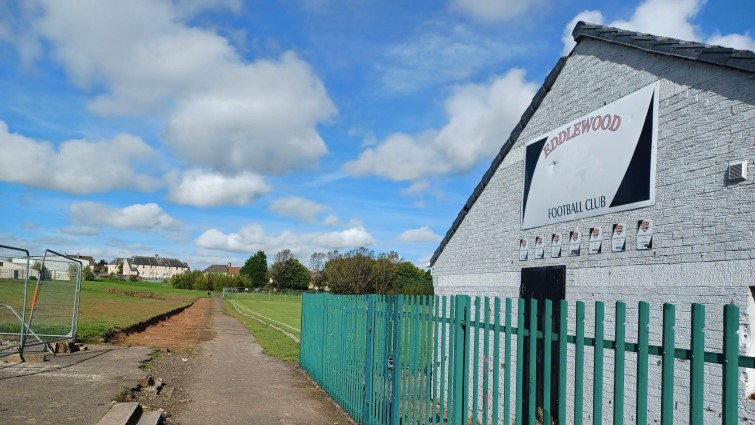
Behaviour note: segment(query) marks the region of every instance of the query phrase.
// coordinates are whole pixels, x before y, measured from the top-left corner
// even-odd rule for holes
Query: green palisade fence
[[[569,424],[594,423],[648,423],[648,416],[657,417],[662,424],[740,423],[739,404],[742,394],[738,376],[742,368],[755,368],[755,358],[739,355],[739,309],[733,305],[723,306],[721,351],[705,351],[705,305],[692,304],[689,318],[677,317],[675,305],[663,304],[661,330],[651,330],[649,304],[640,302],[635,313],[636,325],[627,326],[627,305],[618,301],[609,315],[605,303],[597,301],[588,318],[585,302],[576,301],[573,318],[569,318],[569,303],[465,296],[341,296],[326,294],[303,294],[300,366],[360,425],[451,424],[536,424],[549,423]],[[677,347],[676,325],[682,321],[689,330],[689,347]],[[706,388],[706,368],[720,368],[720,381]],[[652,375],[661,389],[649,388],[649,364],[660,366],[659,376]],[[679,399],[678,380],[688,382],[685,399]],[[719,400],[720,413],[710,412],[711,393]],[[652,334],[660,337],[661,346],[649,344]],[[688,362],[688,372],[679,372],[678,362]],[[607,317],[613,317],[613,326],[606,324]],[[613,341],[605,336],[613,328]],[[687,409],[676,409],[681,401]]]

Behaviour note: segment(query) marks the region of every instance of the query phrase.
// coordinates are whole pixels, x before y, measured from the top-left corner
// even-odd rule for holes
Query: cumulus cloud
[[[398,239],[403,242],[438,242],[442,240],[442,236],[435,233],[427,226],[423,226],[419,228],[407,230],[401,233]]]
[[[401,133],[391,135],[376,146],[364,150],[357,159],[344,164],[343,170],[354,177],[373,175],[396,181],[418,181],[430,176],[468,171],[482,158],[489,158],[496,154],[536,92],[537,85],[525,80],[525,70],[513,69],[506,74],[495,79],[487,84],[473,84],[457,87],[444,104],[448,120],[441,130],[429,131],[413,136]]]
[[[225,205],[245,205],[253,203],[259,197],[270,192],[271,188],[259,175],[247,172],[232,176],[226,176],[220,173],[197,170],[184,172],[179,182],[169,191],[167,198],[172,202],[201,207],[209,207]]]
[[[531,0],[527,1],[515,0],[452,0],[451,3],[452,8],[476,20],[487,23],[499,22],[508,20],[519,15],[539,2]]]
[[[628,30],[691,41],[701,41],[705,43],[740,49],[755,50],[755,40],[747,33],[722,35],[718,33],[709,36],[702,33],[698,26],[694,25],[692,21],[702,9],[706,0],[646,0],[637,6],[630,18],[625,20],[620,19],[607,24],[609,26]],[[565,28],[562,40],[564,44],[564,54],[568,54],[575,44],[571,34],[575,24],[580,20],[596,24],[603,24],[605,20],[600,11],[593,10],[581,12]]]
[[[306,63],[291,52],[285,52],[278,58],[246,62],[227,39],[211,31],[181,23],[182,18],[206,7],[217,7],[217,1],[189,2],[156,2],[145,0],[117,1],[86,0],[69,4],[51,0],[40,0],[41,12],[34,23],[38,35],[48,43],[52,55],[63,67],[70,80],[83,89],[96,89],[99,94],[87,106],[99,115],[161,115],[167,118],[165,138],[178,157],[191,164],[225,172],[251,171],[269,173],[282,173],[294,168],[312,166],[328,151],[315,126],[331,119],[337,111],[320,80]]]
[[[330,210],[328,206],[300,197],[290,197],[288,198],[281,198],[277,199],[270,204],[269,210],[280,215],[294,217],[303,222],[312,223],[316,221],[316,217],[319,213]]]
[[[73,140],[65,141],[56,147],[50,142],[40,141],[10,132],[5,122],[0,121],[0,180],[46,189],[58,190],[75,194],[88,194],[123,188],[134,188],[145,191],[156,189],[159,183],[156,179],[137,171],[139,166],[153,159],[155,155],[151,147],[137,137],[126,134],[118,135],[109,140],[101,141]],[[103,161],[107,157],[107,164],[103,167]]]
[[[587,22],[593,24],[603,24],[604,18],[601,12],[597,10],[586,10],[578,14],[566,25],[562,34],[563,52],[561,53],[565,56],[569,54],[576,44],[572,35],[572,31],[578,22],[581,21]]]
[[[100,229],[104,227],[112,227],[118,229],[132,229],[145,231],[174,230],[181,227],[182,223],[169,215],[158,205],[154,203],[142,204],[136,204],[119,209],[110,207],[102,203],[86,201],[74,203],[69,208],[69,216],[73,226],[68,229],[68,233],[82,234],[85,228],[94,229]]]
[[[267,234],[262,226],[257,223],[252,223],[233,233],[225,233],[216,229],[210,229],[201,234],[194,243],[197,247],[209,249],[248,253],[262,249],[267,252],[277,252],[284,249],[289,249],[300,258],[306,258],[311,252],[320,251],[328,251],[336,249],[353,248],[372,245],[375,241],[371,234],[367,232],[363,226],[350,227],[341,231],[322,233],[306,233],[298,234],[287,230],[277,234]]]

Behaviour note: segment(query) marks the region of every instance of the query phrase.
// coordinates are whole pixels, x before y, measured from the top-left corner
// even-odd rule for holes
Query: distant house
[[[121,274],[118,269],[118,265],[122,263],[124,259],[124,258],[120,257],[110,261],[107,265],[107,273],[109,274],[118,275],[116,274]],[[128,269],[125,266],[123,270],[124,272]]]
[[[236,276],[240,275],[240,267],[233,267],[230,262],[226,265],[212,265],[203,270],[203,273],[207,274],[208,273],[214,273],[228,275],[236,275]]]
[[[117,258],[108,264],[108,273],[119,274],[127,276],[136,276],[142,279],[151,280],[157,280],[168,279],[175,275],[190,271],[189,265],[177,259],[169,258],[165,258],[155,255],[154,257],[140,256],[134,256],[130,258]],[[122,264],[122,274],[119,270]]]
[[[79,254],[63,254],[71,258],[73,258],[79,260],[82,264],[82,268],[88,266],[93,269],[96,263],[94,258],[91,256],[83,256]]]

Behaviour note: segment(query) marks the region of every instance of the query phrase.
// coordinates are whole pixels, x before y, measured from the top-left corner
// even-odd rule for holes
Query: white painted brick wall
[[[742,353],[753,350],[748,309],[749,287],[755,286],[755,192],[752,175],[744,182],[726,185],[725,179],[727,163],[743,159],[755,164],[755,79],[751,74],[703,63],[649,53],[633,48],[587,39],[579,44],[552,88],[489,183],[435,263],[432,270],[436,295],[460,294],[518,297],[521,267],[567,265],[566,298],[572,302],[569,315],[574,318],[574,300],[585,300],[588,306],[587,335],[592,336],[591,320],[594,300],[606,301],[606,338],[614,338],[613,301],[622,300],[628,302],[627,340],[636,341],[637,301],[651,302],[651,344],[660,345],[661,304],[668,301],[677,305],[677,346],[689,346],[689,305],[694,302],[706,304],[706,350],[721,351],[722,305],[732,302],[740,307]],[[520,210],[523,182],[523,143],[656,81],[660,81],[660,97],[655,206],[525,230],[520,229]],[[535,236],[567,231],[602,226],[605,234],[612,223],[625,222],[632,229],[639,218],[655,219],[654,250],[635,251],[633,231],[629,232],[626,253],[611,253],[606,239],[602,254],[586,255],[586,242],[579,257],[548,258],[542,259],[518,260],[519,238],[534,240]],[[718,365],[706,366],[706,423],[719,422],[721,369]],[[677,360],[676,417],[680,424],[686,421],[689,383],[687,362]],[[649,421],[660,420],[660,368],[651,356]],[[627,353],[627,421],[634,419],[634,385],[635,356]],[[612,351],[606,351],[604,421],[612,415]],[[741,375],[740,417],[755,421],[755,402],[745,401],[747,373]],[[585,420],[591,420],[591,374],[587,374],[585,384]],[[571,369],[569,406],[573,406],[573,373]],[[587,362],[592,362],[592,348],[585,349]],[[570,332],[574,333],[574,322],[570,320]]]

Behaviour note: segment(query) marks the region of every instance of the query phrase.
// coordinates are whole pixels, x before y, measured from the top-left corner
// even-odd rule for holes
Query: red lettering
[[[550,154],[551,150],[550,145],[547,143],[545,143],[542,149],[546,157]]]
[[[613,121],[610,127],[609,126],[609,130],[614,132],[618,130],[619,129],[621,124],[621,120],[620,116],[616,115],[613,115]]]
[[[555,149],[558,145],[558,141],[557,136],[550,140],[551,150],[555,150]]]
[[[581,129],[582,133],[588,133],[590,130],[591,123],[591,119],[587,118],[589,119],[582,120],[581,125],[582,128]]]
[[[580,130],[579,123],[578,123],[573,126],[573,136],[576,137],[580,135]]]
[[[596,116],[592,118],[592,130],[594,130],[596,131],[600,129],[602,122],[601,123],[601,118],[600,116]]]
[[[612,119],[611,115],[607,114],[604,116],[603,116],[601,124],[601,129],[605,130],[609,129],[612,121]]]

